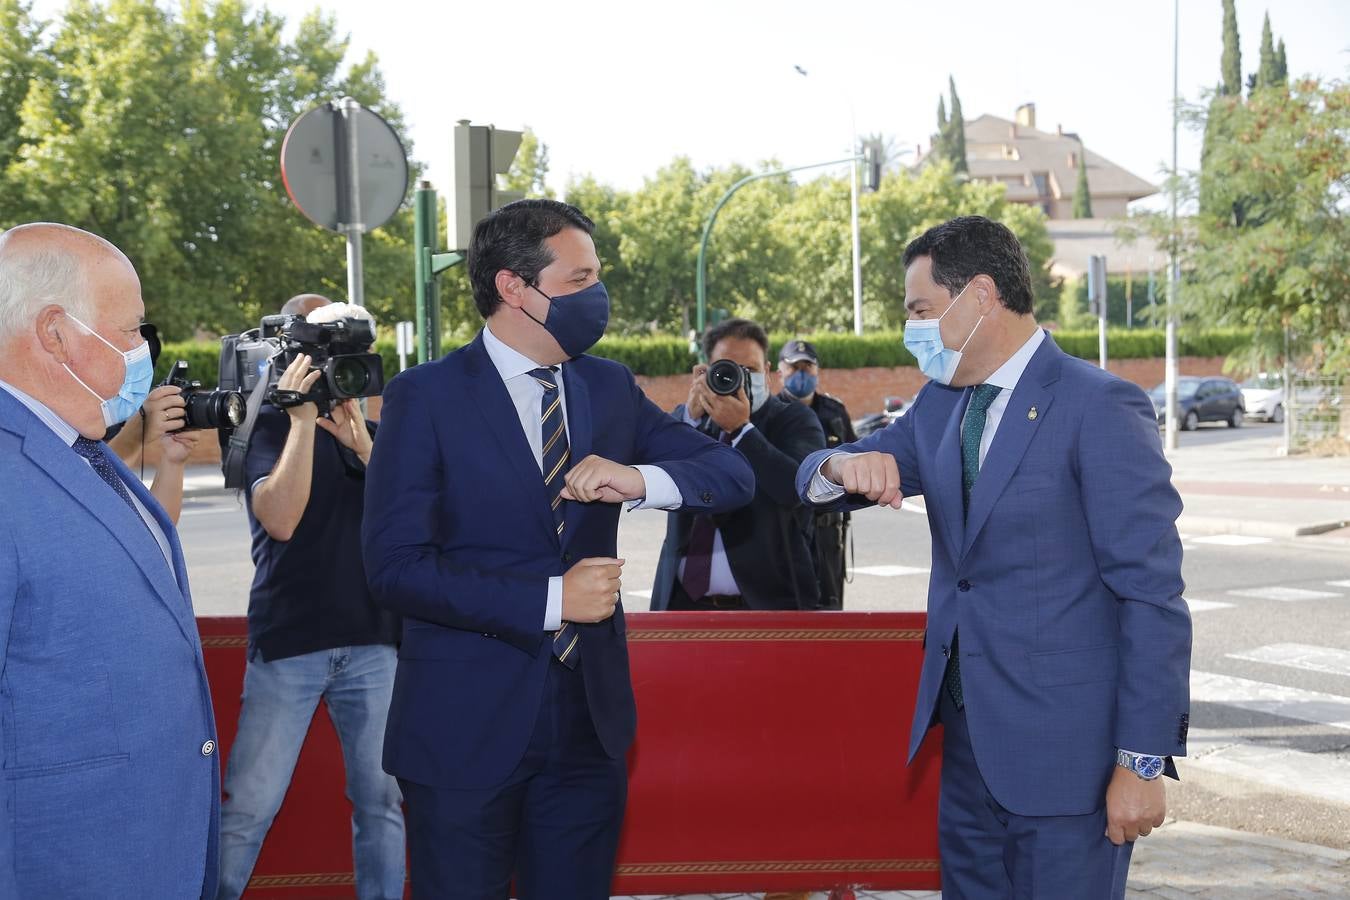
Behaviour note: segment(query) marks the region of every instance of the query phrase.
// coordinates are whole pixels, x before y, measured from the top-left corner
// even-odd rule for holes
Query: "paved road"
[[[1312,538],[1279,540],[1230,534],[1184,536],[1187,594],[1195,625],[1191,759],[1182,764],[1183,782],[1172,789],[1172,811],[1183,820],[1248,830],[1350,850],[1350,583],[1350,542]],[[930,543],[921,501],[907,501],[901,511],[868,510],[854,517],[854,579],[846,594],[846,607],[855,610],[922,611],[926,603]],[[242,503],[232,495],[214,494],[188,499],[181,526],[199,615],[240,615],[245,611],[252,570]],[[622,517],[619,553],[626,558],[624,600],[631,610],[644,609],[665,527],[665,514],[641,510]],[[1271,437],[1270,426],[1238,429],[1206,428],[1182,436],[1183,446],[1198,441],[1222,442]]]

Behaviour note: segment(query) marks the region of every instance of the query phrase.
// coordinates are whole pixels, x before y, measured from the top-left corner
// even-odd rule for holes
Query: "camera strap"
[[[232,432],[224,449],[222,465],[226,489],[244,489],[244,467],[246,454],[262,403],[267,396],[271,373],[270,361],[267,370],[263,373],[248,398],[244,422]]]

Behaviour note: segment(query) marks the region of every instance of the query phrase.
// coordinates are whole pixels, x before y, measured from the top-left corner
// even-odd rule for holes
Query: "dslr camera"
[[[705,376],[708,387],[713,393],[723,396],[730,396],[742,392],[749,396],[751,370],[729,359],[720,359],[711,363]]]
[[[184,360],[176,360],[162,385],[177,387],[185,402],[185,416],[182,431],[212,429],[231,430],[242,424],[245,418],[245,403],[243,395],[239,391],[223,389],[204,390],[201,382],[188,378],[189,364]]]
[[[368,319],[352,317],[329,323],[308,323],[303,316],[270,315],[263,318],[259,328],[222,338],[219,387],[251,396],[260,383],[265,383],[264,398],[283,408],[313,401],[325,416],[334,404],[348,399],[376,396],[382,393],[384,383],[382,358],[369,350],[375,339],[374,329]],[[314,369],[323,373],[306,395],[277,390],[277,383],[284,372],[300,355],[310,355]]]

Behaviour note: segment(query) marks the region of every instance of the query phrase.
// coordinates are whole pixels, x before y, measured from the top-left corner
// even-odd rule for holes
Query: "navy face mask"
[[[603,336],[608,322],[610,305],[607,291],[602,282],[598,282],[576,293],[552,298],[534,285],[529,286],[549,300],[550,309],[544,321],[537,319],[522,306],[520,310],[551,334],[568,357],[576,357],[585,353]]]

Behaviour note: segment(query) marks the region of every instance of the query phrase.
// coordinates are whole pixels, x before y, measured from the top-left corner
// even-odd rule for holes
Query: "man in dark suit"
[[[692,510],[671,513],[653,589],[652,610],[766,609],[816,609],[820,594],[811,551],[812,510],[802,504],[793,485],[797,467],[807,455],[826,446],[823,432],[815,414],[801,403],[790,403],[770,394],[766,383],[768,338],[759,324],[743,319],[730,319],[708,330],[703,341],[709,361],[729,360],[744,369],[744,388],[723,396],[709,388],[706,365],[695,366],[688,401],[673,412],[673,418],[691,424],[729,444],[747,459],[756,476],[756,492],[751,505],[719,514]]]
[[[1124,895],[1132,842],[1163,822],[1165,810],[1164,773],[1175,774],[1169,757],[1186,753],[1191,628],[1181,577],[1182,552],[1174,521],[1182,509],[1163,455],[1151,402],[1140,388],[1066,354],[1035,323],[1028,261],[1014,233],[999,223],[971,215],[932,228],[906,248],[906,344],[931,379],[902,419],[854,444],[810,456],[799,470],[798,490],[813,502],[900,507],[902,495],[924,495],[933,544],[926,647],[909,748],[911,760],[935,720],[944,725],[939,831],[944,898],[1120,898]]]
[[[365,565],[376,600],[404,616],[404,630],[386,736],[384,767],[398,778],[405,798],[414,895],[420,898],[506,898],[513,873],[519,897],[587,900],[608,895],[626,795],[625,755],[635,734],[635,708],[629,673],[616,536],[620,504],[721,512],[750,502],[754,476],[740,455],[660,412],[621,364],[584,354],[605,331],[609,307],[591,234],[594,224],[575,208],[549,199],[508,204],[477,223],[467,257],[475,301],[487,323],[474,341],[442,359],[402,373],[387,386],[380,428],[366,478]]]

